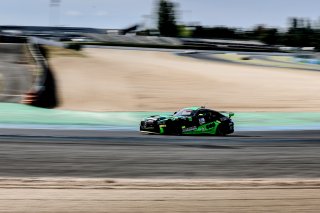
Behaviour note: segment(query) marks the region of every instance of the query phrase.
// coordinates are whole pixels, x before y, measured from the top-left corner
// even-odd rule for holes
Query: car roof
[[[184,108],[181,110],[186,110],[201,111],[209,111],[217,113],[220,113],[216,111],[211,109],[208,109],[204,107],[194,106],[195,107],[190,107]]]
[[[183,110],[198,110],[202,108],[200,107],[198,107],[194,106],[196,107],[191,107],[183,108]]]

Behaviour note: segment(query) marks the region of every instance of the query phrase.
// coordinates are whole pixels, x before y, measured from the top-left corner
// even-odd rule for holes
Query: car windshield
[[[196,110],[187,109],[183,109],[179,111],[174,114],[174,116],[190,116],[194,115],[195,111]]]

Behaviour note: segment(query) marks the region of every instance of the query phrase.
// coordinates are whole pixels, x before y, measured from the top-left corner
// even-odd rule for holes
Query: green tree
[[[160,0],[159,4],[158,19],[158,27],[160,34],[160,35],[164,36],[175,37],[178,35],[178,28],[176,23],[175,4],[167,0]]]
[[[287,32],[284,36],[283,43],[288,46],[299,47],[319,46],[318,45],[318,40],[317,38],[318,36],[315,30],[312,28],[310,20],[307,19],[307,20],[299,18],[291,18],[290,20],[290,24],[289,28]]]
[[[253,39],[262,41],[263,42],[269,45],[274,45],[278,43],[279,37],[278,29],[274,28],[268,28],[263,25],[259,25],[253,29],[252,35]]]

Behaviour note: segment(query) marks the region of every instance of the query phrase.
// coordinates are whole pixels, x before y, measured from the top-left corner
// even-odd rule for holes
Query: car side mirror
[[[229,113],[229,118],[231,118],[236,114],[233,113]]]

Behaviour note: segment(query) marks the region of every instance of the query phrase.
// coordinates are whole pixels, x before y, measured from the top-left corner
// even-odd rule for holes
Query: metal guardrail
[[[136,44],[145,45],[157,45],[181,47],[185,46],[186,47],[191,47],[203,49],[228,49],[242,50],[265,51],[277,51],[278,48],[271,46],[269,46],[261,42],[257,41],[244,41],[238,40],[216,39],[212,39],[190,38],[178,38],[155,36],[146,36],[124,35],[116,35],[102,34],[84,33],[83,36],[90,38],[98,42],[114,43],[127,45],[126,44],[138,45]]]
[[[159,37],[151,36],[145,36],[125,35],[116,35],[100,34],[84,33],[83,35],[85,36],[93,39],[100,42],[123,43],[128,44],[128,43],[133,44],[140,44],[155,45],[159,45],[178,46],[183,44],[179,38]]]
[[[28,37],[28,43],[36,44],[39,45],[39,44],[51,46],[62,47],[62,48],[65,47],[64,43],[52,40],[51,40],[37,37],[31,36],[33,37]]]

